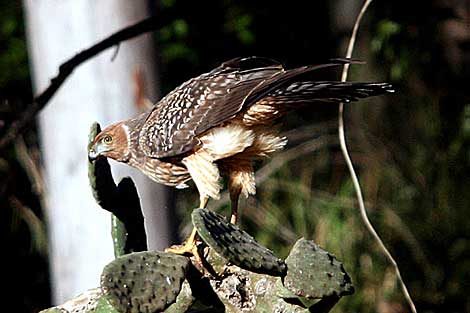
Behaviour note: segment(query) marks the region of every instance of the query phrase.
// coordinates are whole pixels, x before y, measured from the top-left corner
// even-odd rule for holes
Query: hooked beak
[[[93,145],[88,151],[88,160],[91,162],[95,161],[98,157],[100,157],[103,152],[107,152],[106,151],[101,145],[97,144],[95,145]]]
[[[96,160],[98,156],[98,155],[95,150],[94,147],[92,148],[88,151],[88,158],[89,162],[92,162]]]

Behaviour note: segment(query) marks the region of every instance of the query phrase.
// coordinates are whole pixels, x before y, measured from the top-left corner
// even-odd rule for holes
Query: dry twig
[[[13,142],[16,137],[23,132],[34,119],[38,112],[42,110],[47,104],[61,86],[77,67],[89,59],[97,55],[110,47],[117,45],[123,41],[130,39],[142,34],[155,30],[166,24],[168,21],[170,13],[157,18],[153,16],[145,19],[135,24],[125,28],[113,34],[87,49],[80,52],[64,63],[59,68],[59,73],[52,79],[48,87],[40,94],[34,98],[31,104],[25,111],[21,113],[19,118],[11,123],[9,127],[5,132],[2,138],[0,138],[0,150]]]
[[[39,198],[42,205],[45,203],[45,192],[46,186],[43,177],[42,170],[39,164],[39,162],[32,157],[30,152],[29,152],[25,142],[23,136],[18,136],[18,138],[15,142],[16,153],[18,160],[22,166],[29,178],[31,182],[32,189]]]
[[[406,286],[403,280],[398,266],[393,257],[385,246],[380,237],[375,230],[368,218],[359,181],[354,169],[347,147],[345,137],[343,113],[344,113],[344,104],[340,102],[339,109],[339,121],[338,130],[341,148],[351,176],[356,193],[360,211],[361,217],[368,230],[374,238],[385,255],[393,266],[403,292],[412,312],[416,313],[417,311]],[[373,0],[366,0],[363,5],[356,19],[347,49],[346,58],[351,58],[359,26],[363,16],[372,1]],[[343,83],[347,80],[349,64],[344,64],[342,73],[341,80]]]
[[[43,255],[47,255],[47,245],[48,245],[45,227],[44,224],[32,210],[21,202],[19,199],[14,196],[9,196],[9,202],[12,209],[15,210],[19,217],[27,224],[31,234],[31,239],[36,250]]]

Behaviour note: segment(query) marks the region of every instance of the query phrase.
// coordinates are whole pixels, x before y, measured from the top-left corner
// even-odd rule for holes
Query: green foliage
[[[393,42],[394,39],[399,36],[402,31],[402,28],[399,23],[386,19],[381,21],[377,25],[377,29],[374,36],[371,41],[371,50],[375,53],[382,54],[385,59],[395,61],[391,64],[390,71],[390,76],[393,81],[397,81],[403,78],[403,77],[409,69],[408,56],[409,52],[406,48],[398,51],[394,49]]]
[[[106,296],[101,296],[97,302],[97,305],[94,311],[91,312],[95,313],[119,313],[119,311],[112,306],[109,300]]]
[[[0,91],[9,85],[16,84],[24,80],[28,80],[29,72],[26,45],[24,38],[24,29],[21,16],[21,11],[13,9],[15,7],[4,7],[0,12]]]
[[[162,47],[161,51],[162,61],[166,63],[173,62],[179,59],[186,60],[193,63],[197,62],[198,60],[197,54],[190,48],[187,46],[186,41],[188,36],[189,30],[186,20],[182,19],[175,19],[172,23],[162,28],[158,32],[158,37],[162,43]]]
[[[254,43],[256,39],[254,34],[251,30],[252,25],[253,21],[253,17],[250,13],[243,12],[237,7],[231,7],[227,12],[226,20],[224,28],[227,32],[235,34],[238,39],[241,43],[245,45],[249,45]]]

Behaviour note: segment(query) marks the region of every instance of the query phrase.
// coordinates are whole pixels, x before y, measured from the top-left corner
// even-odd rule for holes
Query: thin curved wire
[[[344,103],[339,103],[338,129],[338,133],[342,152],[349,170],[356,194],[358,202],[361,217],[366,227],[378,244],[380,248],[393,266],[398,280],[405,297],[413,313],[417,313],[414,303],[403,280],[398,266],[395,260],[384,244],[371,223],[368,217],[359,181],[349,154],[346,143],[344,127]],[[366,0],[363,5],[356,19],[347,49],[346,58],[351,58],[360,23],[372,0]],[[349,64],[344,64],[341,79],[342,83],[346,81],[348,76]]]

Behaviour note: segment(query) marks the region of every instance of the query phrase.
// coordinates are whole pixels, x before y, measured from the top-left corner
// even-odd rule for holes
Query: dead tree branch
[[[18,119],[14,120],[4,132],[0,140],[0,150],[12,143],[18,135],[25,131],[37,115],[48,103],[65,81],[73,72],[77,67],[86,61],[99,54],[105,50],[122,42],[151,31],[157,30],[169,22],[168,17],[172,14],[167,14],[164,16],[159,16],[159,18],[152,16],[125,28],[113,34],[87,49],[83,50],[67,61],[59,66],[59,72],[51,81],[49,85],[46,89],[33,99],[31,103],[25,111],[21,113]]]

